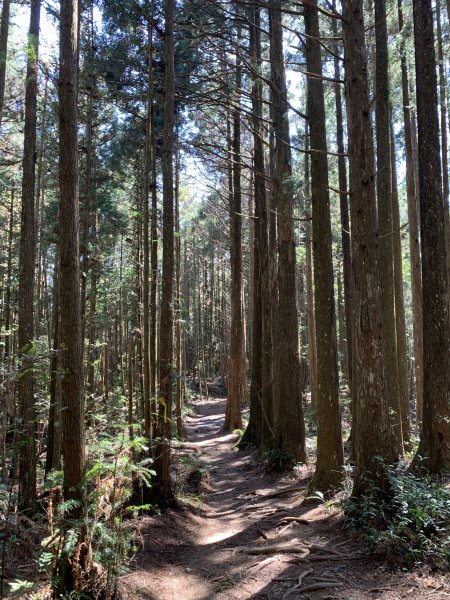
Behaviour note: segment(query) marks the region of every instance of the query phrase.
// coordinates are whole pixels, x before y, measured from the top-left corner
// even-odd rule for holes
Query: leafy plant
[[[17,579],[10,583],[9,589],[9,593],[13,598],[19,597],[23,597],[23,594],[32,590],[34,586],[32,582],[25,580],[21,580]]]
[[[292,471],[297,464],[297,463],[293,456],[285,450],[280,448],[268,450],[261,455],[266,465],[266,471],[271,472],[282,473],[288,471]]]
[[[353,532],[360,533],[364,542],[372,552],[395,560],[408,567],[427,562],[437,567],[450,566],[450,490],[439,482],[427,476],[421,477],[408,473],[395,471],[392,467],[385,467],[390,491],[384,494],[374,486],[368,493],[361,498],[351,497],[343,503],[345,518],[345,525]]]
[[[47,485],[49,492],[49,536],[41,543],[44,549],[39,561],[41,569],[47,571],[52,578],[54,588],[58,588],[62,574],[60,568],[62,554],[71,558],[88,547],[91,556],[89,573],[80,573],[76,588],[82,593],[88,587],[91,598],[113,599],[116,595],[118,579],[128,559],[129,552],[134,549],[132,544],[133,528],[124,518],[131,513],[136,513],[149,507],[147,506],[129,506],[136,482],[140,480],[148,486],[154,473],[149,467],[150,459],[136,460],[135,457],[144,454],[147,450],[143,438],[130,439],[124,431],[118,436],[103,432],[89,448],[89,457],[85,491],[86,499],[84,503],[86,514],[78,520],[68,517],[79,503],[73,500],[59,501],[62,485],[62,472],[52,472]],[[92,583],[93,576],[96,581],[96,590]]]

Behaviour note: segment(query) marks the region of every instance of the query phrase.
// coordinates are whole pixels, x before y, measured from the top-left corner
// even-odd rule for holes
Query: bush
[[[149,486],[154,473],[149,467],[150,459],[136,461],[137,456],[148,452],[144,438],[130,439],[125,432],[114,435],[103,432],[89,448],[88,467],[86,475],[84,514],[79,520],[74,520],[69,516],[72,510],[79,502],[71,500],[60,501],[62,490],[62,472],[52,472],[47,483],[49,498],[49,536],[42,541],[43,550],[39,562],[40,569],[46,571],[51,576],[53,589],[59,592],[64,585],[66,564],[62,557],[69,557],[69,563],[77,561],[77,557],[87,550],[89,557],[86,571],[80,570],[74,576],[75,597],[111,600],[116,597],[119,577],[124,569],[133,546],[133,525],[127,522],[127,517],[149,508],[149,505],[131,506],[134,483],[139,480]]]
[[[271,472],[282,473],[288,471],[292,471],[297,464],[297,463],[293,456],[285,450],[280,448],[270,449],[266,451],[261,455],[266,464],[266,471]]]
[[[435,567],[442,568],[450,566],[450,490],[440,483],[427,476],[420,477],[404,472],[397,472],[391,467],[386,467],[386,473],[389,485],[389,494],[383,493],[375,487],[361,498],[350,498],[344,502],[345,526],[354,532],[361,534],[363,541],[373,553],[395,560],[405,566],[410,567],[426,562]]]

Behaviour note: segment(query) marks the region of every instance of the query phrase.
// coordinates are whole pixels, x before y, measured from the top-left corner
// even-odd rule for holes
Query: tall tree
[[[173,174],[175,77],[174,62],[174,12],[175,4],[174,0],[165,0],[164,14],[165,18],[164,45],[165,73],[164,98],[164,124],[162,158],[163,190],[163,259],[161,309],[160,340],[160,370],[158,424],[158,431],[159,443],[156,449],[156,455],[155,464],[157,476],[157,492],[162,502],[170,502],[174,499],[170,475],[171,449],[170,445],[171,433],[173,363],[173,290],[174,268],[174,178]]]
[[[152,81],[153,59],[153,45],[152,41],[153,25],[153,15],[148,15],[147,28],[147,51],[148,83],[147,88],[144,153],[143,162],[142,204],[143,208],[143,325],[142,334],[143,338],[142,349],[143,371],[144,411],[144,433],[147,438],[152,439],[151,395],[150,342],[150,227],[149,197],[152,162],[152,115],[153,91]]]
[[[18,393],[20,428],[19,509],[33,512],[36,500],[36,446],[35,442],[36,430],[34,398],[34,366],[33,361],[35,264],[36,260],[35,179],[38,76],[38,59],[41,0],[33,0],[31,4],[30,21],[28,37],[28,51],[25,98],[25,115],[22,198],[20,252],[18,345],[21,359],[18,381]]]
[[[388,433],[388,411],[384,370],[384,342],[382,296],[378,258],[378,244],[376,212],[374,154],[368,88],[368,77],[365,50],[363,0],[343,0],[343,35],[345,55],[345,83],[347,102],[350,172],[350,202],[352,233],[354,363],[352,394],[356,395],[355,434],[354,444],[356,465],[354,490],[356,494],[362,493],[366,486],[368,478],[382,476],[382,468],[376,457],[390,458],[391,454]]]
[[[335,89],[336,123],[336,134],[338,158],[339,200],[340,208],[343,269],[345,315],[345,325],[347,356],[348,375],[350,391],[352,387],[352,366],[353,361],[352,348],[352,320],[351,316],[352,306],[352,281],[351,258],[351,242],[348,191],[347,186],[347,174],[344,137],[344,116],[340,79],[341,79],[340,58],[335,46],[334,67],[334,76],[336,80]],[[338,33],[337,20],[334,18],[332,24],[333,36],[337,37]],[[332,5],[335,7],[335,0]]]
[[[401,414],[403,443],[406,450],[410,445],[410,420],[408,368],[408,351],[405,310],[403,270],[402,237],[402,232],[400,220],[400,212],[397,173],[395,142],[393,129],[392,108],[391,110],[390,136],[391,154],[392,196],[392,218],[394,273],[395,305],[397,349],[397,357],[399,381],[399,397]]]
[[[440,156],[437,85],[432,8],[432,0],[413,0],[416,73],[416,86],[418,133],[419,184],[420,204],[422,265],[424,369],[423,414],[421,438],[417,458],[424,457],[429,470],[434,473],[447,470],[450,466],[450,354],[448,350],[450,337],[449,303],[448,299],[449,287],[447,271],[443,266],[447,264],[447,253],[445,231],[445,211],[442,193],[442,174]]]
[[[306,49],[306,57],[308,76],[307,102],[310,138],[312,214],[316,337],[318,389],[317,406],[317,457],[316,470],[313,482],[314,487],[322,491],[326,491],[337,487],[342,479],[343,455],[341,423],[339,400],[339,380],[337,350],[336,321],[333,276],[332,240],[330,209],[324,91],[323,87],[319,19],[316,0],[313,0],[304,7],[305,31],[307,36]]]
[[[415,132],[413,124],[409,88],[409,80],[405,41],[402,36],[401,47],[401,65],[402,95],[404,130],[406,165],[406,182],[409,230],[409,242],[413,327],[414,370],[415,376],[416,406],[417,419],[420,423],[422,417],[423,385],[423,335],[421,257],[420,252],[420,221],[418,201],[418,186],[416,166],[416,160],[413,141],[415,137]],[[403,37],[404,29],[404,21],[402,0],[398,0],[398,14],[399,30]]]
[[[388,43],[386,12],[386,4],[384,0],[375,0],[375,36],[376,58],[375,72],[376,98],[376,116],[377,196],[380,270],[384,273],[381,279],[382,291],[385,353],[385,368],[391,430],[394,451],[398,457],[403,451],[402,426],[399,392],[399,381],[397,353],[393,251],[392,218],[392,187],[390,141],[390,109]]]
[[[276,363],[278,386],[276,408],[276,429],[277,445],[302,462],[307,460],[305,440],[305,432],[302,399],[303,393],[299,349],[297,304],[296,299],[296,256],[294,234],[292,176],[286,74],[283,46],[282,5],[281,0],[273,0],[269,9],[270,33],[270,53],[272,92],[272,115],[275,140],[273,162],[274,172],[273,193],[276,206],[278,245],[278,287],[279,293],[277,338],[275,352],[280,356]]]
[[[59,76],[60,190],[60,293],[61,331],[60,336],[63,404],[62,408],[63,420],[64,494],[67,499],[80,499],[82,493],[81,486],[84,480],[84,416],[82,392],[83,375],[80,303],[79,242],[79,210],[77,178],[78,174],[77,127],[78,44],[78,0],[61,0],[60,9],[60,71]]]
[[[231,331],[228,373],[228,394],[224,426],[225,430],[231,431],[242,427],[241,406],[242,402],[245,398],[247,385],[246,377],[245,339],[244,318],[242,256],[242,222],[241,155],[241,130],[240,93],[242,82],[242,68],[239,57],[237,54],[235,69],[235,93],[234,101],[237,106],[233,111],[232,144],[232,188],[230,196],[230,253],[231,275]]]
[[[261,123],[262,111],[261,93],[262,83],[258,71],[260,66],[261,52],[261,32],[256,30],[260,23],[260,9],[252,6],[249,10],[249,17],[250,51],[252,63],[252,89],[253,167],[252,180],[255,205],[253,231],[253,247],[252,276],[253,286],[252,309],[252,333],[250,342],[252,346],[251,359],[250,412],[248,425],[240,441],[240,446],[253,445],[257,447],[261,445],[264,414],[263,403],[263,385],[262,381],[264,374],[262,362],[265,349],[263,338],[263,313],[262,255],[263,251],[262,244],[264,244],[261,217],[261,211],[266,201],[266,196],[264,170],[264,152]],[[273,371],[270,365],[268,375]]]

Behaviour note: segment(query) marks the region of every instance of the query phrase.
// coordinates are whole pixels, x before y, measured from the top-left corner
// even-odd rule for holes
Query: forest
[[[0,39],[0,600],[171,600],[418,599],[450,598],[450,214],[449,210],[450,0],[5,0],[1,0]]]

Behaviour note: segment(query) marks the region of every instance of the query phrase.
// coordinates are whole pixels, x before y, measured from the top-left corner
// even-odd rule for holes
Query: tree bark
[[[151,359],[150,338],[150,230],[149,196],[150,192],[151,160],[152,101],[152,71],[153,67],[152,24],[153,18],[150,14],[147,23],[147,58],[148,76],[145,143],[144,148],[144,161],[142,194],[143,216],[143,327],[143,339],[142,347],[144,403],[144,434],[150,441],[153,437],[151,411],[151,384],[150,363]]]
[[[174,190],[173,163],[172,159],[174,144],[174,107],[175,84],[173,27],[175,4],[174,0],[165,0],[164,12],[165,18],[164,46],[165,68],[165,78],[164,125],[162,159],[163,183],[163,260],[162,283],[160,337],[160,370],[158,420],[158,431],[159,443],[156,450],[155,468],[156,472],[156,493],[162,503],[171,503],[174,498],[170,474],[171,450],[170,444],[171,436],[173,362],[173,290],[174,268]]]
[[[343,477],[343,454],[341,420],[339,401],[339,382],[333,273],[332,240],[330,209],[324,91],[323,87],[321,50],[318,40],[320,36],[319,19],[316,0],[304,6],[305,30],[307,36],[306,49],[306,62],[309,75],[307,86],[307,100],[310,141],[314,279],[318,390],[317,403],[317,456],[316,469],[312,485],[321,492],[337,488]]]
[[[36,250],[35,198],[37,106],[39,31],[41,1],[33,0],[31,4],[30,23],[28,37],[28,53],[25,98],[25,119],[21,217],[19,293],[18,322],[18,345],[20,357],[18,383],[20,468],[19,469],[19,509],[31,514],[34,510],[36,499],[36,428],[34,398],[34,384],[35,386],[33,349],[34,333],[34,297]]]
[[[424,377],[423,416],[421,439],[415,463],[419,463],[419,457],[425,457],[427,467],[433,473],[449,470],[450,462],[450,354],[448,350],[450,337],[450,327],[448,294],[449,290],[447,270],[443,268],[447,260],[444,205],[442,195],[442,176],[440,156],[436,65],[435,57],[432,6],[431,0],[413,0],[415,50],[416,64],[416,82],[418,137],[419,183],[421,228],[423,303]]]
[[[374,172],[374,154],[369,102],[367,65],[365,55],[363,0],[343,0],[343,34],[345,54],[345,83],[347,102],[350,173],[350,203],[352,231],[353,311],[355,370],[353,374],[353,393],[356,397],[356,422],[354,443],[356,464],[354,490],[355,496],[363,493],[370,479],[377,479],[380,485],[384,486],[383,469],[376,457],[390,458],[391,454],[388,430],[388,411],[384,370],[384,342],[382,296],[378,258],[378,245]]]
[[[274,435],[273,410],[273,385],[271,303],[270,274],[270,261],[268,231],[268,218],[262,121],[262,82],[258,75],[261,65],[261,50],[260,11],[259,7],[250,7],[250,47],[254,70],[252,92],[252,106],[254,190],[255,206],[254,233],[254,272],[253,327],[252,378],[250,392],[250,418],[248,427],[242,439],[243,444],[249,443],[257,447],[269,448],[273,445]]]
[[[60,19],[61,34],[60,39],[59,114],[60,140],[60,289],[62,393],[64,477],[64,497],[68,499],[81,500],[84,477],[84,416],[82,390],[83,373],[80,305],[79,230],[79,212],[77,178],[78,173],[77,115],[78,55],[78,0],[61,0]],[[73,515],[80,514],[80,507],[73,510]]]
[[[423,320],[422,295],[422,284],[420,242],[420,221],[418,201],[418,184],[416,173],[413,137],[414,137],[412,116],[410,104],[408,69],[404,39],[401,43],[401,59],[402,93],[406,165],[406,182],[408,209],[409,233],[409,244],[411,279],[412,308],[413,320],[413,339],[417,421],[421,423],[422,417],[423,391]],[[403,15],[402,0],[398,0],[398,10],[399,30],[402,35],[404,22]]]
[[[290,141],[286,79],[283,45],[283,35],[281,1],[274,0],[269,7],[270,35],[270,54],[272,89],[273,128],[275,137],[274,158],[274,176],[273,189],[277,213],[278,257],[278,325],[276,351],[280,358],[276,364],[279,371],[277,379],[279,387],[277,395],[276,432],[277,446],[292,455],[297,461],[306,462],[305,431],[302,400],[303,396],[298,334],[298,321],[296,297],[296,257],[294,235],[294,206],[291,185],[292,168],[290,150]]]
[[[400,216],[396,162],[395,143],[393,131],[392,115],[391,117],[390,135],[391,143],[391,164],[392,186],[392,214],[394,265],[395,306],[396,324],[397,348],[397,359],[399,383],[399,395],[402,425],[402,432],[405,449],[410,447],[410,420],[408,372],[408,352],[403,281],[403,260]]]
[[[349,202],[347,182],[347,175],[344,138],[344,125],[342,99],[340,83],[336,83],[335,88],[336,123],[336,132],[338,159],[339,201],[340,206],[341,228],[341,237],[343,261],[343,271],[345,318],[346,348],[347,355],[346,362],[348,366],[348,382],[351,392],[352,388],[352,366],[353,362],[352,349],[353,345],[352,336],[352,276],[351,267],[352,263],[351,250],[351,240],[349,210]],[[338,55],[334,59],[334,76],[338,82],[341,78],[340,65]],[[333,35],[337,37],[337,22],[333,19]]]
[[[233,188],[230,197],[230,253],[231,275],[231,330],[230,349],[228,369],[228,392],[224,426],[224,431],[231,431],[242,428],[241,403],[245,399],[247,389],[246,374],[245,337],[243,306],[242,257],[242,223],[241,156],[241,112],[237,107],[233,112],[233,121],[232,158]],[[242,69],[238,55],[236,56],[235,81],[237,98],[235,98],[235,103],[240,104],[240,91],[242,83]]]
[[[384,329],[384,343],[385,367],[390,425],[392,438],[392,445],[396,458],[403,454],[402,424],[399,394],[395,306],[394,271],[393,256],[392,193],[391,159],[390,152],[390,119],[388,46],[386,12],[385,0],[375,0],[375,35],[376,57],[375,73],[376,81],[376,109],[377,197],[380,271],[384,274],[381,279]]]
[[[10,14],[10,8],[11,0],[3,0],[0,27],[0,132],[1,130],[4,107],[5,84],[8,41]]]

